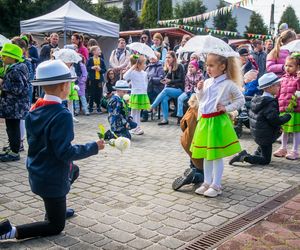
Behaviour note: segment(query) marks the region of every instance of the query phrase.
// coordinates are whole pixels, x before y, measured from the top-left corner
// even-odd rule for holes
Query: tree
[[[236,18],[232,17],[232,11],[222,14],[219,14],[213,18],[214,26],[217,29],[222,30],[226,30],[236,32],[237,30],[237,22]],[[218,6],[217,5],[217,9],[222,8],[226,6],[226,3],[222,0],[220,0],[220,2]]]
[[[69,0],[63,0],[59,1],[55,0],[46,0],[48,1],[40,0],[17,0],[13,1],[9,0],[0,0],[0,10],[1,16],[0,29],[2,33],[6,36],[10,37],[14,36],[19,35],[20,31],[20,21],[40,16],[55,10],[65,4]],[[75,4],[82,8],[86,11],[93,13],[93,7],[92,0],[73,0]]]
[[[181,4],[177,3],[174,9],[174,16],[176,19],[188,17],[198,15],[206,12],[207,9],[203,4],[202,0],[186,0]],[[205,23],[205,21],[201,21],[194,24],[196,24],[199,26],[204,27]]]
[[[107,7],[105,4],[104,0],[100,0],[94,7],[94,14],[99,17],[106,20],[117,23],[120,23],[121,13],[122,15],[122,9],[115,7],[117,6]]]
[[[300,33],[300,28],[299,21],[298,17],[297,17],[294,9],[290,6],[288,6],[283,13],[280,20],[279,25],[282,23],[287,23],[289,27],[290,28],[294,29],[296,33]]]
[[[158,1],[160,1],[160,6],[159,19],[162,20],[168,19],[172,18],[172,0],[144,0],[143,6],[141,14],[141,19],[142,23],[144,26],[144,28],[150,28],[157,27],[158,15]]]
[[[130,5],[130,0],[123,0],[123,9],[121,14],[120,23],[120,29],[124,31],[125,30],[132,30],[140,28],[140,22],[136,12],[133,10],[132,9]]]
[[[250,21],[249,26],[246,26],[246,33],[261,34],[267,35],[268,33],[268,29],[263,20],[262,16],[259,14],[255,12],[254,11],[250,18]]]

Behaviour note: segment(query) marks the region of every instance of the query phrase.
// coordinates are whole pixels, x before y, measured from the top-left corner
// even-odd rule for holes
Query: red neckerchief
[[[32,111],[40,107],[49,105],[58,104],[59,104],[59,102],[53,101],[44,100],[43,98],[39,98],[36,102],[31,108],[30,111]]]

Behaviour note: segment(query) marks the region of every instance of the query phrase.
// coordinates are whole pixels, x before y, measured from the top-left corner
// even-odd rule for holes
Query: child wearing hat
[[[186,74],[185,81],[184,92],[178,97],[177,102],[177,115],[178,119],[177,123],[179,126],[180,122],[180,121],[183,116],[183,109],[184,101],[190,98],[193,92],[194,93],[198,82],[202,80],[203,78],[202,72],[199,70],[199,66],[197,61],[195,60],[191,60],[188,66],[188,73]]]
[[[118,80],[113,88],[117,91],[116,92],[111,98],[108,104],[108,120],[110,125],[111,131],[117,135],[118,136],[122,136],[131,139],[131,136],[129,130],[134,129],[137,127],[137,123],[133,122],[132,118],[129,114],[129,110],[125,100],[124,101],[124,96],[130,89],[129,85],[126,81],[122,80]],[[105,138],[108,139],[112,139],[110,138]]]
[[[0,117],[5,119],[6,129],[9,142],[9,147],[5,147],[0,154],[0,161],[5,162],[21,160],[19,153],[21,140],[20,127],[20,120],[24,119],[28,112],[30,107],[29,92],[29,72],[27,66],[24,64],[23,53],[22,49],[18,46],[14,44],[5,44],[0,53],[5,69],[3,81],[1,78],[0,81],[0,88],[1,92],[0,101]]]
[[[155,51],[156,51],[160,53],[160,56],[159,61],[163,63],[164,65],[167,53],[167,49],[164,47],[163,36],[159,33],[155,33],[153,37],[153,45],[150,47]]]
[[[67,214],[66,203],[66,197],[70,189],[70,185],[79,176],[79,168],[71,162],[82,159],[98,154],[98,151],[104,148],[104,142],[101,140],[83,145],[71,145],[74,137],[72,114],[61,102],[69,95],[70,89],[70,83],[76,79],[71,76],[69,68],[60,60],[54,60],[52,61],[44,61],[36,68],[36,79],[32,84],[36,86],[42,86],[45,92],[44,98],[37,101],[26,117],[26,123],[27,137],[29,146],[26,166],[29,173],[29,181],[32,192],[40,196],[43,200],[45,207],[46,213],[44,221],[21,225],[14,227],[13,228],[8,219],[0,222],[0,240],[11,239],[23,239],[43,236],[58,235],[64,228]],[[74,211],[69,215],[73,215]]]
[[[278,100],[274,97],[277,95],[280,88],[280,79],[272,72],[263,75],[259,80],[259,89],[263,90],[262,96],[256,96],[252,99],[250,113],[249,111],[250,123],[250,127],[251,133],[255,141],[258,145],[257,149],[254,153],[254,155],[250,155],[245,149],[231,159],[229,163],[231,165],[236,162],[246,162],[253,164],[267,165],[271,162],[272,150],[272,145],[276,140],[280,136],[281,126],[287,122],[292,118],[290,114],[279,115],[279,109]]]

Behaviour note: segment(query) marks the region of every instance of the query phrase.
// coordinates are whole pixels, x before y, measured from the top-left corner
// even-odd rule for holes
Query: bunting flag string
[[[171,24],[179,24],[180,20],[181,21],[185,24],[189,23],[193,23],[201,21],[207,20],[212,17],[214,17],[218,15],[223,15],[228,13],[232,11],[233,9],[238,8],[242,6],[244,7],[248,5],[250,3],[252,4],[254,0],[241,0],[241,1],[229,5],[209,12],[190,17],[177,19],[164,20],[158,21],[158,24],[162,25]]]
[[[241,35],[237,32],[221,30],[209,28],[196,27],[192,26],[185,25],[169,24],[168,24],[164,26],[171,27],[180,28],[184,29],[188,31],[195,31],[208,33],[225,36],[229,36],[236,37]],[[249,33],[245,33],[247,37],[251,38],[260,39],[273,39],[275,38],[271,35],[255,34]]]
[[[182,25],[170,24],[166,26],[170,27],[181,28],[186,30],[189,31],[195,31],[208,33],[226,36],[234,36],[234,37],[238,36],[238,32],[229,31],[213,29],[209,28],[195,27],[194,26]]]
[[[263,40],[266,39],[273,39],[277,36],[268,35],[256,34],[250,33],[246,33],[246,36],[250,38],[263,39]]]

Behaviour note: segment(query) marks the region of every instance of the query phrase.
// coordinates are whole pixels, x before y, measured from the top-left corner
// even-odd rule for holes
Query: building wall
[[[237,31],[242,34],[243,33],[244,33],[246,29],[245,26],[248,25],[249,25],[250,17],[252,15],[252,11],[248,9],[240,7],[241,8],[235,9],[233,10],[232,15],[232,16],[237,18],[237,22],[238,26],[237,27]],[[211,11],[217,9],[218,3],[219,5],[219,0],[202,0],[207,9],[207,11]],[[207,20],[206,25],[208,28],[212,28],[214,27],[213,22],[213,18],[209,18],[211,19]],[[173,1],[173,5],[174,7],[177,3],[181,4],[186,0],[171,0]],[[229,5],[229,4],[230,3],[226,4]]]
[[[131,8],[137,12],[138,16],[142,15],[141,14],[141,12],[143,4],[143,0],[131,0]],[[106,5],[109,6],[115,6],[119,8],[122,8],[123,6],[123,1],[121,0],[106,0]]]

